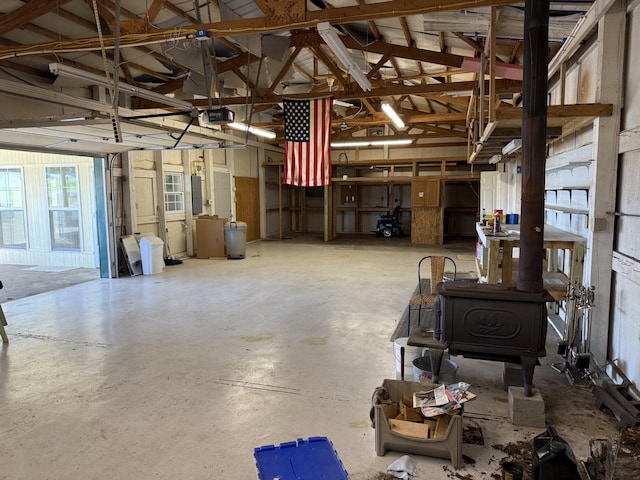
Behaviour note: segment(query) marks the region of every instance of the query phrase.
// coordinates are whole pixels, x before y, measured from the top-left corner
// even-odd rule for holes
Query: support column
[[[595,308],[592,312],[591,351],[598,363],[603,365],[607,359],[609,340],[610,306],[612,270],[612,258],[615,221],[614,216],[605,213],[615,211],[616,198],[621,99],[623,86],[623,70],[625,51],[626,2],[622,0],[616,2],[598,23],[598,64],[601,70],[597,76],[599,83],[596,101],[613,105],[613,115],[609,117],[598,117],[593,124],[594,142],[594,161],[591,166],[591,186],[589,205],[589,233],[587,245],[588,255],[586,261],[585,283],[595,286]]]

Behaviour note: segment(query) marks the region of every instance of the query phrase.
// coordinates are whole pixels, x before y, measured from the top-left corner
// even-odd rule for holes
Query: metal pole
[[[544,252],[543,247],[544,223],[544,182],[546,154],[547,83],[548,67],[548,42],[549,0],[526,0],[525,5],[523,86],[522,165],[522,207],[520,249],[520,266],[517,289],[523,291],[537,292],[544,291],[542,273]]]

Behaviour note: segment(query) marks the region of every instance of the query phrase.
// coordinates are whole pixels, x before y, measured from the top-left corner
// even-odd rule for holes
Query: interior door
[[[259,183],[258,178],[242,177],[235,177],[236,199],[236,220],[245,222],[247,225],[247,241],[260,239],[260,213],[259,190]]]

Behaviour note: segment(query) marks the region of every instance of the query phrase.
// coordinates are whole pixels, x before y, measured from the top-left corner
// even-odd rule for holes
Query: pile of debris
[[[640,472],[640,426],[635,426],[624,431],[621,435],[619,439],[595,439],[590,441],[590,457],[583,463],[590,480],[626,480],[634,478],[638,478],[638,472]]]

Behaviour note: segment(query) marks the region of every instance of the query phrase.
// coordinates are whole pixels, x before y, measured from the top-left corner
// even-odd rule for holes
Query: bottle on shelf
[[[483,208],[481,214],[480,222],[482,226],[485,226],[487,221],[486,216],[486,210],[487,209]]]

